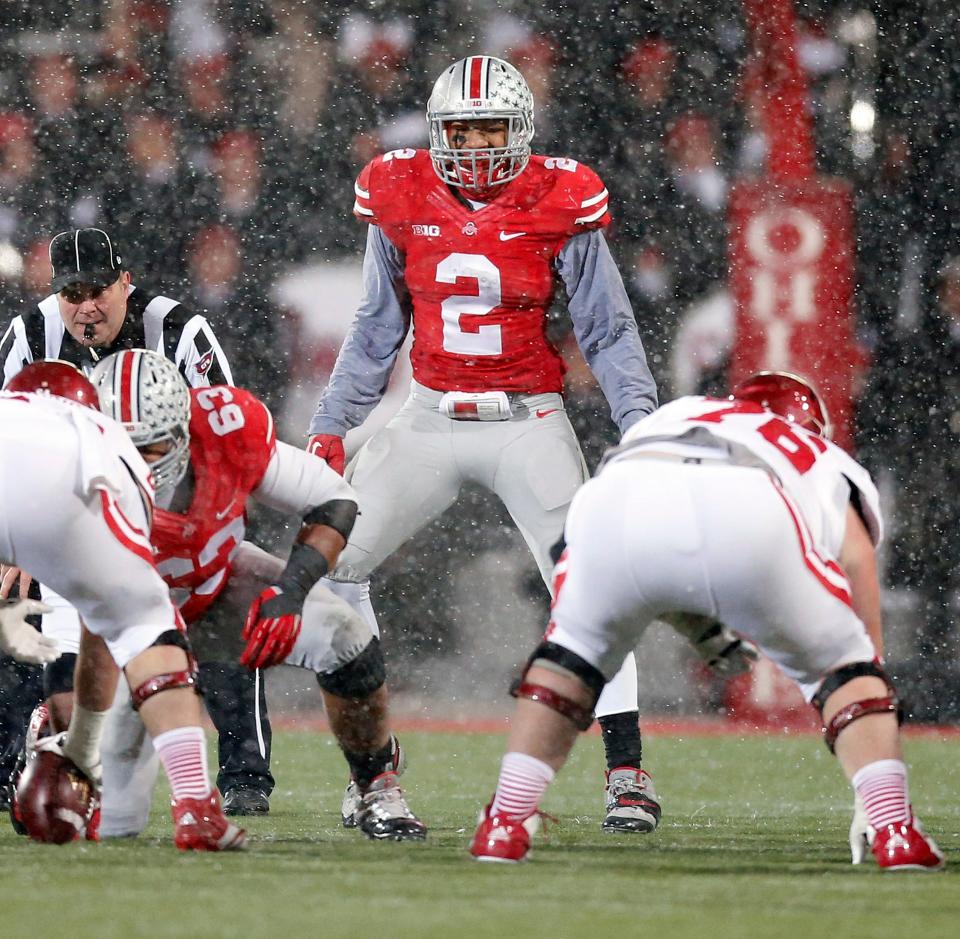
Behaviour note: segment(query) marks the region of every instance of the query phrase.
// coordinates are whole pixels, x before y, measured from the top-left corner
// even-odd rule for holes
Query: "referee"
[[[133,284],[115,244],[104,230],[88,228],[61,232],[50,243],[53,293],[28,312],[13,318],[0,341],[4,385],[31,361],[56,358],[74,364],[89,374],[100,359],[122,349],[145,348],[159,352],[175,363],[191,387],[234,383],[224,353],[207,320],[169,297],[147,293]],[[242,666],[213,640],[208,642],[201,625],[196,649],[207,708],[219,734],[219,773],[217,781],[226,814],[267,814],[274,781],[269,769],[271,733],[261,675]],[[0,786],[8,778],[23,742],[23,730],[37,701],[37,681],[24,680],[24,666],[3,655],[0,659],[0,735],[20,727],[20,740],[0,738]],[[43,672],[43,697],[71,690],[75,654],[65,654]],[[77,613],[43,587],[43,599],[55,606],[54,616],[76,617]]]

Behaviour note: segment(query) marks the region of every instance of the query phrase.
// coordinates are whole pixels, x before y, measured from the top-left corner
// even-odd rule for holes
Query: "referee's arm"
[[[206,318],[198,314],[192,314],[181,306],[177,311],[179,315],[164,323],[163,353],[175,363],[190,386],[195,388],[216,385],[234,385],[232,372],[222,347]]]
[[[0,360],[3,370],[2,385],[4,385],[22,370],[24,366],[33,360],[25,335],[22,317],[18,315],[9,323],[0,340]]]

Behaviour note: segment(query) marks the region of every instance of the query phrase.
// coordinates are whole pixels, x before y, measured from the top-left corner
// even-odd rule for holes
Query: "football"
[[[40,750],[28,763],[17,786],[16,807],[19,818],[31,838],[39,842],[61,844],[78,839],[83,833],[95,806],[95,790],[93,784],[69,759],[55,752]]]

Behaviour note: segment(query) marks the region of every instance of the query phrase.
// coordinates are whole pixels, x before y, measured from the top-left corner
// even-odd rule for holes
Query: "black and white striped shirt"
[[[15,317],[0,339],[0,360],[3,366],[3,384],[7,382],[29,363],[46,359],[61,359],[77,366],[89,375],[99,360],[122,349],[144,348],[159,352],[175,363],[191,388],[233,383],[232,374],[221,346],[205,317],[191,312],[177,301],[161,295],[152,295],[131,285],[127,300],[127,313],[120,331],[110,346],[93,348],[82,345],[66,330],[55,294],[48,296],[29,312]]]

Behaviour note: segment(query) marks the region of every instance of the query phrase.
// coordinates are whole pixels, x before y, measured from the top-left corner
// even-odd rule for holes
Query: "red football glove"
[[[276,585],[264,590],[253,602],[247,615],[242,635],[247,644],[239,662],[252,670],[282,664],[292,651],[302,628],[302,601],[290,596]]]
[[[345,467],[345,455],[342,436],[327,434],[318,434],[310,436],[306,448],[307,452],[317,456],[326,462],[338,474],[343,475]]]

